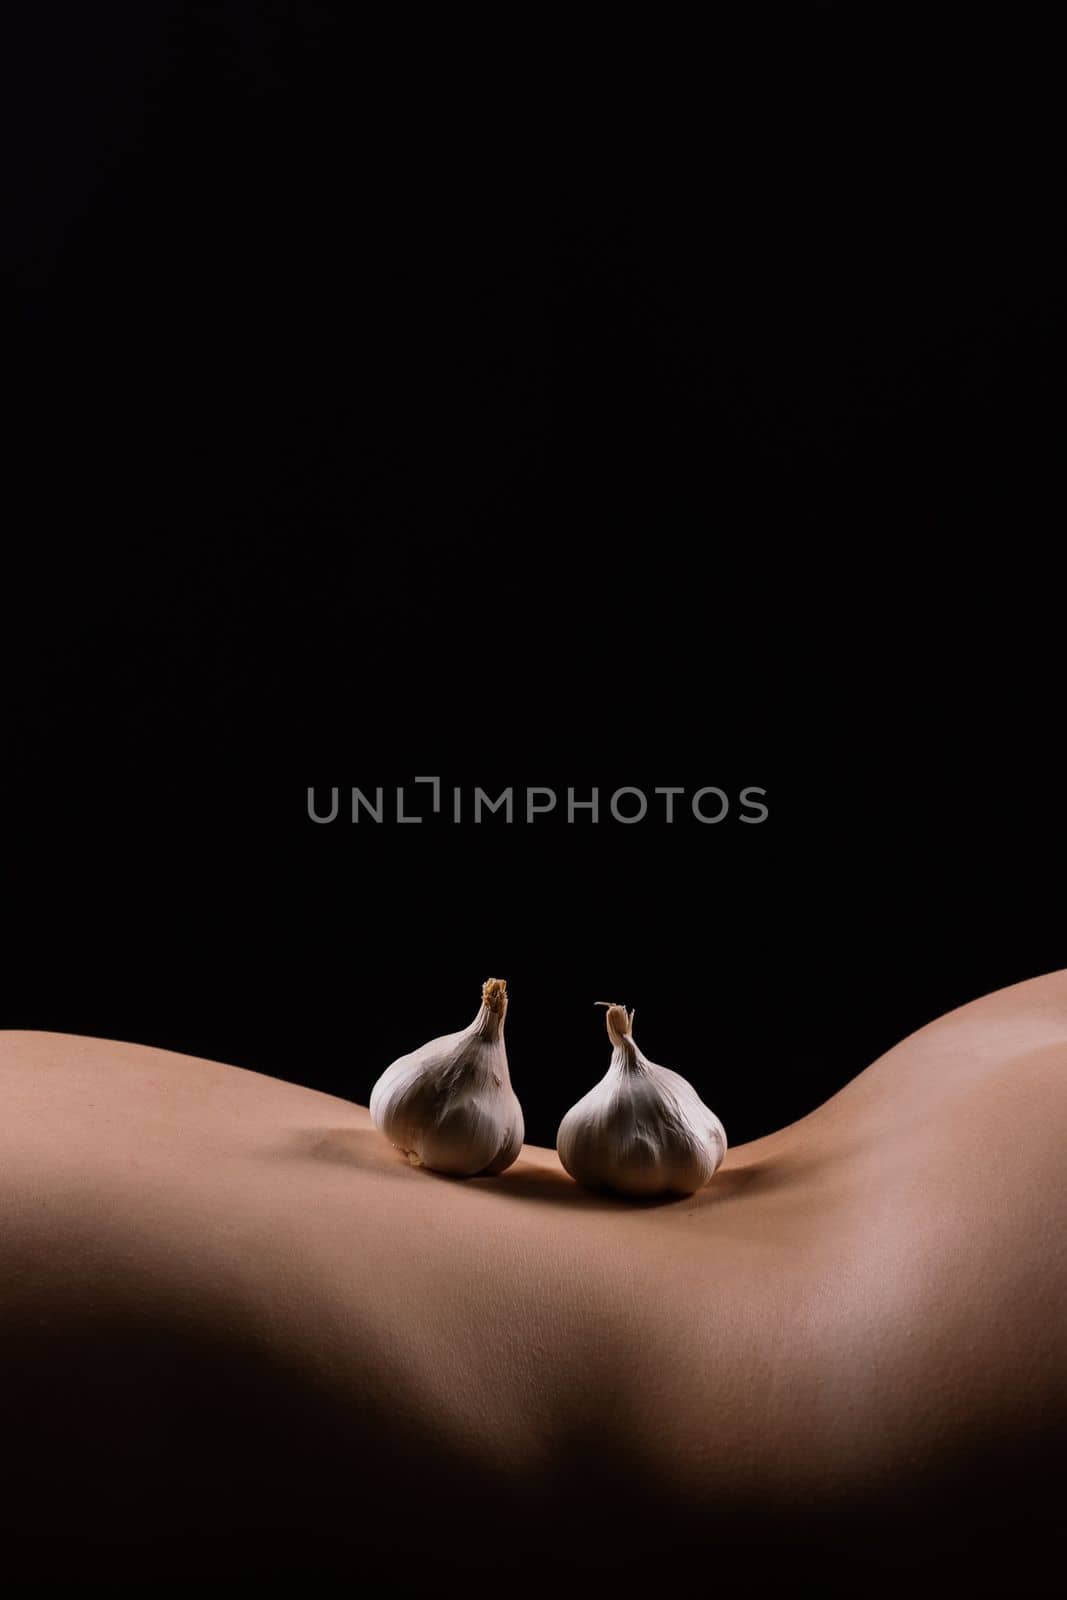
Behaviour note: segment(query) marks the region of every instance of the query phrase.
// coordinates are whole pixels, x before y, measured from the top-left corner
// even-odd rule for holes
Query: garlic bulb
[[[721,1123],[682,1076],[647,1060],[635,1044],[631,1030],[633,1013],[617,1004],[607,1009],[607,1027],[614,1051],[607,1075],[564,1116],[557,1135],[557,1149],[562,1165],[576,1181],[593,1189],[610,1189],[633,1196],[694,1193],[706,1184],[723,1160],[728,1143]]]
[[[481,1009],[468,1029],[432,1040],[414,1052],[393,1062],[376,1082],[369,1101],[373,1125],[406,1155],[411,1163],[456,1176],[494,1175],[512,1165],[522,1146],[525,1120],[511,1085],[503,1036],[507,1001],[506,982],[492,978],[484,984]]]

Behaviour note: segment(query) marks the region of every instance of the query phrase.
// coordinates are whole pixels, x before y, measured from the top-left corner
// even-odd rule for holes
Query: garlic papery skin
[[[722,1124],[683,1076],[646,1060],[632,1037],[632,1012],[613,1004],[607,1011],[607,1029],[614,1049],[607,1075],[564,1116],[557,1135],[557,1150],[562,1165],[577,1182],[592,1189],[606,1189],[634,1197],[693,1194],[708,1182],[726,1156],[727,1140]]]
[[[468,1029],[437,1038],[392,1063],[377,1081],[370,1096],[370,1114],[375,1127],[407,1156],[410,1163],[455,1176],[498,1175],[518,1157],[524,1138],[524,1117],[511,1085],[503,1035],[508,996],[504,980],[490,979],[484,984],[481,1009]]]

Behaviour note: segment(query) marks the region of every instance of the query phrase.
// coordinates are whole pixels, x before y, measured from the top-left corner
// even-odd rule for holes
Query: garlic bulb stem
[[[636,1065],[637,1054],[632,1035],[632,1027],[633,1013],[627,1011],[625,1007],[617,1004],[610,1004],[606,1013],[606,1024],[609,1037],[615,1048],[622,1051],[627,1064]]]
[[[508,1002],[505,980],[490,979],[483,985],[482,1005],[474,1024],[479,1037],[488,1042],[494,1042],[502,1037]]]

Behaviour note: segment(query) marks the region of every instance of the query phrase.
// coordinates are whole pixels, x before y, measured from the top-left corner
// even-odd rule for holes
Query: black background
[[[635,1005],[645,1052],[691,1076],[737,1143],[805,1113],[906,1032],[980,992],[1067,964],[1063,834],[1060,429],[1063,258],[1046,41],[1021,23],[856,17],[833,5],[721,13],[708,34],[461,24],[410,18],[389,37],[339,5],[157,4],[35,8],[9,55],[7,257],[8,508],[4,592],[4,964],[0,1023],[133,1039],[248,1066],[362,1101],[394,1055],[470,1019],[486,975],[510,980],[509,1056],[533,1141],[552,1144],[558,1117],[607,1065],[599,998]],[[313,826],[306,786],[396,786],[424,773],[472,787],[766,787],[769,821],[718,825]]]

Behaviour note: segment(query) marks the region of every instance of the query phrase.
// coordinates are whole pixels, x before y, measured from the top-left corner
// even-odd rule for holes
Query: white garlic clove
[[[392,1063],[379,1078],[370,1095],[370,1114],[375,1127],[407,1156],[410,1163],[455,1176],[496,1175],[515,1162],[524,1138],[523,1113],[511,1085],[503,1036],[507,1002],[506,982],[490,978],[483,987],[482,1005],[472,1024],[463,1031],[438,1038]]]
[[[724,1158],[728,1144],[722,1124],[687,1081],[677,1073],[648,1061],[636,1046],[631,1032],[632,1014],[614,1004],[607,1010],[607,1028],[614,1050],[607,1075],[564,1116],[557,1135],[557,1151],[563,1167],[578,1182],[592,1189],[607,1189],[635,1197],[693,1194],[708,1182]]]

